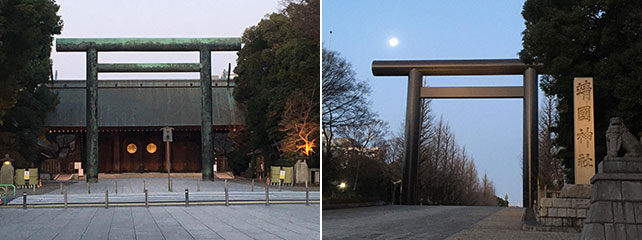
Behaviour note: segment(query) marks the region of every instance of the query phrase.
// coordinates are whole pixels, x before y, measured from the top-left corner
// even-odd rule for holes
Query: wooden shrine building
[[[201,105],[200,80],[100,80],[98,84],[98,94],[100,98],[97,104],[98,112],[99,152],[98,173],[150,172],[167,172],[167,164],[165,160],[165,147],[162,128],[166,126],[173,127],[173,141],[170,146],[171,172],[200,172],[202,168],[201,149]],[[83,169],[87,166],[85,150],[87,146],[86,133],[86,81],[55,81],[50,86],[52,90],[57,93],[60,102],[53,113],[48,114],[46,125],[55,142],[52,144],[58,154],[48,161],[58,163],[62,172],[69,172],[73,167],[73,162],[82,162]],[[244,113],[238,106],[232,96],[233,89],[229,81],[221,80],[212,80],[212,134],[222,134],[237,130],[244,120]],[[212,159],[225,159],[213,155]],[[218,162],[218,166],[227,165]]]

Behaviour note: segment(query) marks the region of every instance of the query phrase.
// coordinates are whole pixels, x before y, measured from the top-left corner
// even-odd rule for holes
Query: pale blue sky
[[[333,30],[331,49],[342,53],[345,58],[352,63],[359,78],[368,80],[373,90],[371,97],[374,110],[389,123],[393,131],[399,131],[405,115],[406,78],[400,77],[373,77],[370,68],[373,59],[449,59],[516,58],[521,46],[521,33],[524,28],[521,12],[522,1],[508,0],[398,1],[353,1],[323,0],[323,45],[328,46],[329,30]],[[59,0],[60,12],[65,23],[61,37],[240,37],[246,28],[257,23],[266,14],[279,10],[281,6],[278,0],[263,0],[217,1],[197,0],[185,2],[164,0],[158,1],[81,1]],[[520,164],[522,144],[522,100],[433,100],[433,109],[437,117],[442,116],[450,123],[459,143],[466,146],[468,153],[474,157],[480,174],[487,173],[496,184],[498,196],[508,192],[511,203],[521,203],[521,175]],[[98,62],[198,62],[198,53],[100,53]],[[428,83],[433,86],[481,85],[521,85],[521,76],[430,77]],[[59,79],[85,79],[85,53],[58,53],[54,51],[52,56]],[[198,73],[122,74],[100,74],[100,79],[129,78],[198,78]],[[236,60],[236,52],[212,53],[213,63],[212,73],[219,74],[231,62],[234,68]],[[394,36],[399,39],[399,45],[394,48],[387,46],[388,39]]]
[[[323,0],[322,20],[323,46],[339,52],[352,64],[358,78],[367,80],[373,90],[370,97],[374,111],[390,124],[392,131],[400,131],[405,118],[407,77],[373,77],[371,70],[372,60],[417,59],[483,59],[518,58],[518,53],[522,48],[521,33],[525,27],[521,12],[524,0],[464,0],[442,1],[432,0],[414,1],[355,1]],[[485,173],[494,181],[498,197],[508,193],[511,205],[522,203],[522,177],[521,171],[523,119],[523,104],[521,99],[489,99],[467,100],[433,100],[433,112],[438,119],[441,115],[450,124],[458,143],[465,146],[468,154],[474,158],[480,177]],[[522,86],[522,76],[467,76],[463,77],[428,77],[429,86]],[[400,39],[397,47],[389,47],[388,40],[392,37]],[[329,33],[333,31],[331,42]]]
[[[267,14],[278,11],[282,8],[279,0],[246,0],[224,1],[197,0],[185,1],[163,0],[122,0],[104,1],[90,0],[86,1],[70,0],[57,0],[60,7],[59,13],[62,17],[64,24],[62,34],[54,37],[74,38],[154,37],[241,37],[245,29],[250,26],[255,25]],[[99,63],[127,63],[131,62],[146,63],[179,62],[199,63],[199,56],[197,52],[109,52],[99,54]],[[85,53],[67,52],[57,53],[54,48],[52,55],[54,70],[58,72],[58,79],[85,79]],[[199,73],[138,73],[134,74],[120,73],[101,73],[98,79],[114,79],[135,78],[139,79],[156,78],[186,78],[199,79]],[[220,75],[223,69],[227,69],[228,63],[232,63],[232,68],[236,67],[236,52],[212,52],[212,74]]]

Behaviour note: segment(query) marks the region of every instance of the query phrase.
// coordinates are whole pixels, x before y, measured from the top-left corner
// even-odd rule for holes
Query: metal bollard
[[[200,179],[197,179],[197,192],[200,192]]]
[[[144,190],[145,198],[145,207],[147,208],[149,207],[148,196],[148,190],[146,189]]]
[[[87,182],[87,186],[88,194],[91,194],[90,184],[91,183]]]
[[[27,207],[27,193],[25,192],[23,192],[23,209],[26,209]]]
[[[117,180],[115,180],[115,194],[118,194],[118,189]]]
[[[228,188],[228,183],[226,178],[225,181],[225,205],[228,206],[229,206]]]
[[[169,181],[169,192],[173,192],[172,188],[173,182],[173,181],[171,178]]]
[[[33,186],[32,184],[32,192],[35,192],[36,187],[35,183]]]
[[[147,181],[143,180],[143,189],[146,190],[147,189],[146,186],[146,182]]]
[[[185,189],[185,207],[189,207],[189,190],[187,189]]]
[[[59,185],[60,185],[60,193],[63,194],[63,184],[61,181]]]
[[[254,179],[252,179],[251,184],[251,192],[254,192]]]
[[[105,193],[105,208],[109,208],[109,203],[108,194],[108,190],[106,190]]]
[[[278,192],[281,192],[282,180],[279,180],[278,187]]]
[[[269,206],[269,185],[270,187],[269,183],[267,186],[266,184],[265,193],[265,205],[268,206]]]
[[[309,193],[308,182],[309,181],[305,180],[306,196],[306,205],[309,205]]]
[[[65,189],[64,194],[64,208],[67,209],[68,205],[67,191]]]

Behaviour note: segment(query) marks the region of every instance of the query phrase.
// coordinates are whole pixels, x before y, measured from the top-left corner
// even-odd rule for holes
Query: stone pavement
[[[557,232],[544,232],[522,231],[523,222],[522,221],[525,209],[521,208],[505,208],[489,216],[467,228],[447,238],[450,240],[469,239],[473,240],[480,239],[535,239],[549,239],[572,240],[579,239],[581,233]]]
[[[0,238],[9,240],[18,239],[152,239],[319,239],[320,230],[319,217],[320,209],[318,204],[306,205],[273,205],[269,206],[257,205],[219,206],[161,207],[131,207],[97,208],[75,208],[63,209],[57,208],[35,209],[0,209]]]
[[[357,238],[376,239],[506,239],[579,239],[579,233],[531,232],[521,231],[524,209],[519,208],[486,207],[478,206],[381,206],[323,211],[323,239],[353,239]]]
[[[499,207],[440,206],[404,206],[397,205],[393,206],[368,207],[332,210],[323,210],[323,239],[443,239],[468,227],[500,209]]]

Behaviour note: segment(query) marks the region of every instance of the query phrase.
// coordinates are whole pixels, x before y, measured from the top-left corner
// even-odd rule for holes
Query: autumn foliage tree
[[[319,117],[318,119],[319,105],[318,98],[312,97],[294,97],[286,102],[286,107],[280,124],[281,130],[286,133],[280,145],[281,151],[288,153],[301,153],[306,156],[309,156],[314,153],[318,152],[319,126]]]

